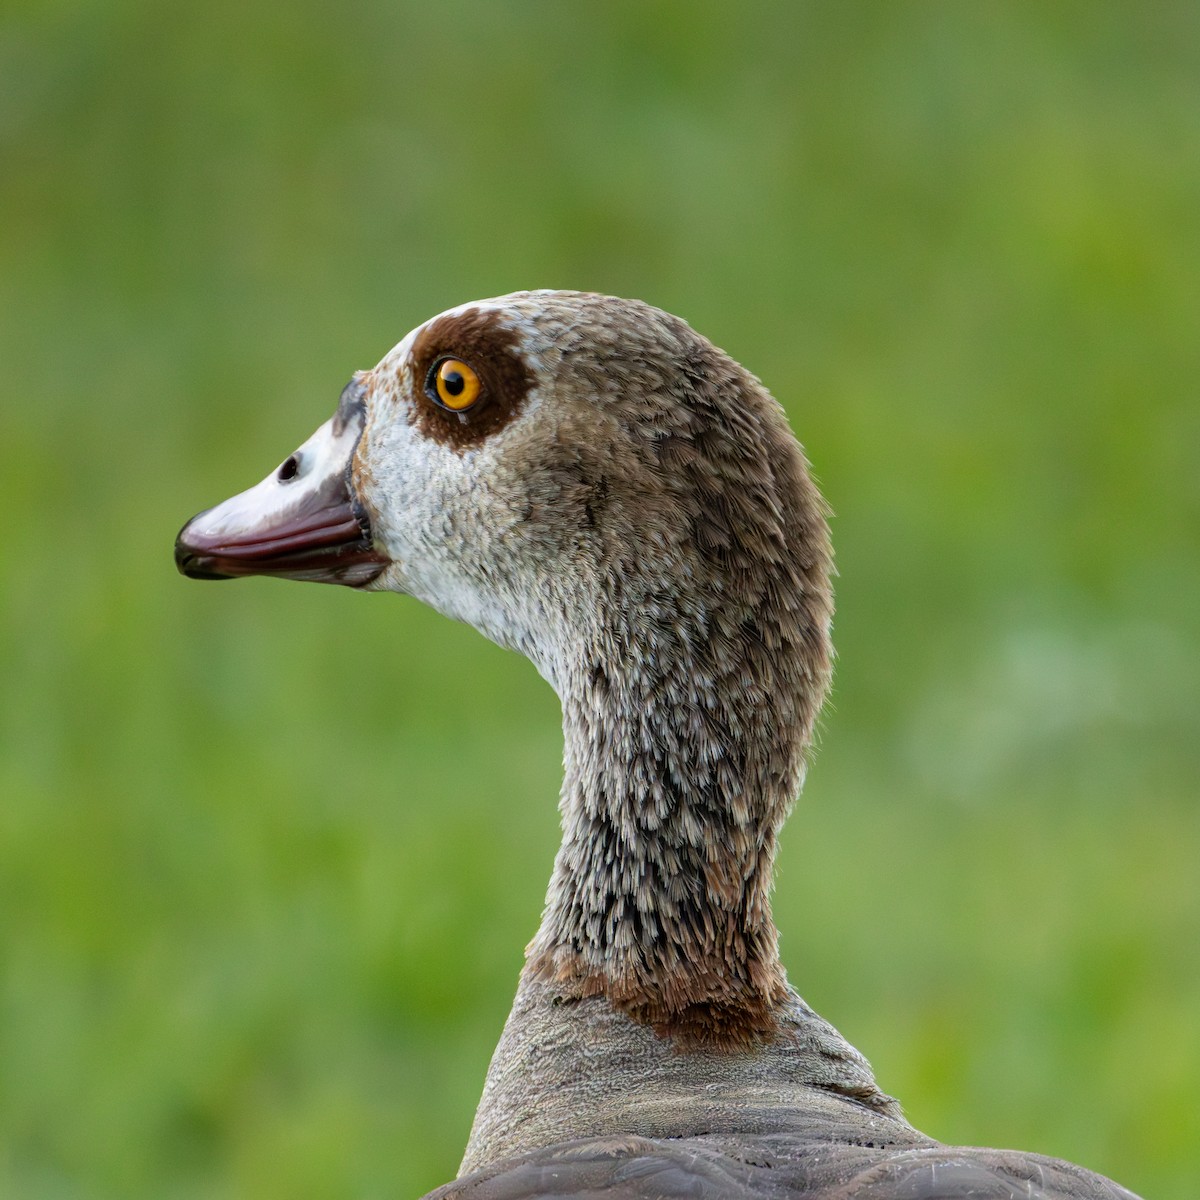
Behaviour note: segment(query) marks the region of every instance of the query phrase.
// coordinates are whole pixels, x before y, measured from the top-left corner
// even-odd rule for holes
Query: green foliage
[[[556,839],[556,702],[528,665],[407,601],[257,580],[221,588],[182,581],[170,563],[173,534],[190,513],[259,479],[330,412],[344,380],[441,307],[523,286],[571,286],[638,296],[681,314],[758,373],[787,405],[835,509],[840,578],[838,685],[805,797],[785,835],[776,905],[792,980],[867,1053],[916,1123],[942,1139],[1026,1146],[1084,1161],[1154,1198],[1184,1197],[1199,1172],[1200,822],[1196,803],[1200,702],[1200,403],[1200,12],[1195,5],[548,3],[151,4],[143,0],[9,0],[0,29],[0,1194],[28,1199],[410,1196],[451,1176],[538,911]]]

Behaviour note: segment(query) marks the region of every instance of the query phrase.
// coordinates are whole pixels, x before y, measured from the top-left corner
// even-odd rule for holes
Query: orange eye
[[[453,411],[460,412],[466,410],[478,400],[482,386],[477,373],[463,361],[453,358],[446,358],[437,363],[432,373],[433,397],[443,406]]]

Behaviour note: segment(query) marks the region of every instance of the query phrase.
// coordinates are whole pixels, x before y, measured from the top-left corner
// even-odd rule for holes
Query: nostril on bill
[[[293,454],[282,464],[277,473],[277,478],[279,482],[286,483],[296,478],[299,471],[300,464],[298,455]]]

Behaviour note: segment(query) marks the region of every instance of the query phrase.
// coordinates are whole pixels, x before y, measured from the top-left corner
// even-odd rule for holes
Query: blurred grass
[[[182,582],[169,561],[174,532],[190,513],[258,479],[330,412],[342,383],[420,320],[459,300],[529,286],[575,286],[639,296],[679,313],[760,374],[787,405],[835,508],[840,581],[838,685],[806,796],[785,835],[776,905],[792,980],[863,1049],[917,1124],[945,1140],[1026,1146],[1084,1161],[1151,1197],[1182,1197],[1200,1169],[1200,913],[1199,716],[1200,12],[1194,5],[716,4],[383,3],[183,6],[10,0],[0,12],[0,1002],[0,1194],[30,1198],[406,1196],[451,1176],[540,904],[556,839],[557,709],[531,668],[407,601],[257,581],[221,589]]]

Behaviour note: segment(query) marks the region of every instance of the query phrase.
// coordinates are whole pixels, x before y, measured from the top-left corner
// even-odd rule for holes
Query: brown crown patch
[[[519,350],[520,339],[516,331],[502,323],[497,313],[475,308],[453,315],[439,317],[428,323],[415,338],[411,356],[414,420],[422,434],[460,452],[485,440],[504,427],[522,410],[535,379]],[[440,359],[450,356],[460,359],[473,368],[482,383],[480,397],[470,408],[460,412],[447,411],[428,395],[427,386],[430,373]]]

